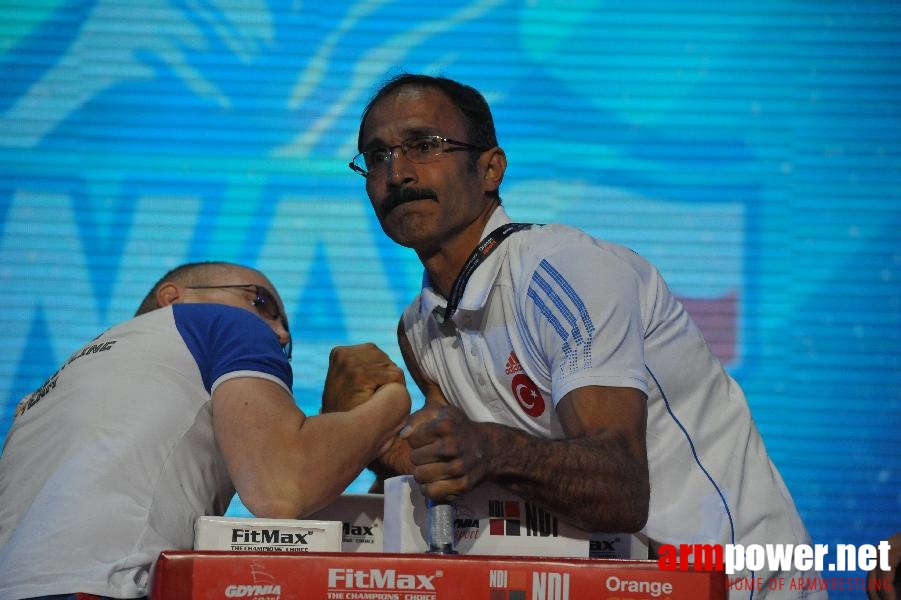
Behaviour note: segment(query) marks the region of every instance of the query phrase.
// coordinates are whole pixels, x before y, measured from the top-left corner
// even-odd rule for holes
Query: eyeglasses
[[[185,286],[189,289],[248,289],[252,288],[255,294],[255,298],[249,302],[257,311],[261,316],[267,319],[278,320],[289,334],[288,342],[281,347],[289,361],[292,356],[292,342],[287,317],[282,313],[276,300],[272,293],[266,288],[262,286],[254,284],[234,284],[227,285]]]
[[[395,151],[399,149],[406,159],[414,163],[423,164],[435,161],[442,153],[465,150],[474,150],[482,152],[488,149],[478,147],[471,144],[450,139],[441,136],[434,135],[430,136],[419,136],[408,139],[397,145],[377,147],[357,154],[347,166],[365,178],[370,174],[379,175],[383,174],[388,164],[395,157]]]

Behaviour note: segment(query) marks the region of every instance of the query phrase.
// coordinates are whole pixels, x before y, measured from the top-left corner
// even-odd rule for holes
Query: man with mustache
[[[257,517],[302,518],[332,501],[399,431],[411,409],[400,368],[379,367],[385,385],[364,393],[357,408],[347,412],[306,417],[292,396],[291,338],[281,299],[271,282],[260,272],[237,264],[189,263],[166,273],[147,295],[134,318],[115,325],[74,353],[49,381],[22,401],[0,457],[0,599],[51,598],[57,600],[147,597],[153,565],[162,550],[192,548],[196,517],[223,514],[236,490],[245,506]],[[326,390],[348,398],[360,393],[355,377],[330,378]]]
[[[498,195],[507,165],[504,151],[498,146],[490,109],[477,90],[446,78],[404,74],[385,83],[366,107],[360,124],[357,155],[349,166],[365,177],[366,190],[383,230],[394,242],[415,250],[425,269],[422,290],[400,317],[398,339],[407,367],[425,396],[425,405],[373,467],[380,476],[411,472],[428,498],[446,501],[489,479],[588,531],[643,533],[657,544],[809,543],[809,537],[785,485],[768,456],[740,388],[710,352],[700,332],[652,265],[626,248],[592,238],[577,229],[560,225],[534,226],[510,222]],[[763,580],[764,597],[769,580],[797,573],[766,570],[733,575]],[[326,396],[326,410],[343,410],[353,403]],[[768,598],[797,598],[786,589],[769,593]],[[359,363],[379,354],[370,348],[356,356]],[[355,348],[345,348],[346,361],[352,364]],[[748,598],[751,592],[733,592],[731,598]]]

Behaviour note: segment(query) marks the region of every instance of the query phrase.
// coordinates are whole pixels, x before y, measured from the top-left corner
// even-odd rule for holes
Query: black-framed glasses
[[[266,287],[255,284],[232,284],[228,285],[185,286],[189,289],[243,289],[248,290],[252,288],[255,294],[255,298],[249,302],[263,318],[280,321],[285,330],[289,333],[288,342],[281,346],[289,361],[292,356],[292,342],[288,323],[287,316],[283,314],[274,296]]]
[[[357,154],[347,166],[365,178],[370,174],[380,175],[385,172],[388,164],[395,157],[395,151],[400,150],[406,159],[418,164],[423,164],[435,161],[442,153],[465,150],[473,150],[483,152],[488,149],[436,135],[412,137],[397,145],[377,147]]]

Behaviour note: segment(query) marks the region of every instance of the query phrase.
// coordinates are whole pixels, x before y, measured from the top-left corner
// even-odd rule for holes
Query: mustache
[[[404,187],[402,188],[394,188],[383,199],[381,210],[383,217],[386,216],[398,206],[410,201],[422,199],[426,199],[437,200],[437,195],[433,190],[425,188],[414,188]]]

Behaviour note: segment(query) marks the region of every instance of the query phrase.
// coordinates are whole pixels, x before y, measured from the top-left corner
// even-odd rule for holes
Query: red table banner
[[[663,571],[652,561],[458,555],[442,556],[420,554],[236,552],[212,551],[170,551],[161,553],[154,576],[153,600],[361,600],[725,600],[727,581],[724,572]]]

